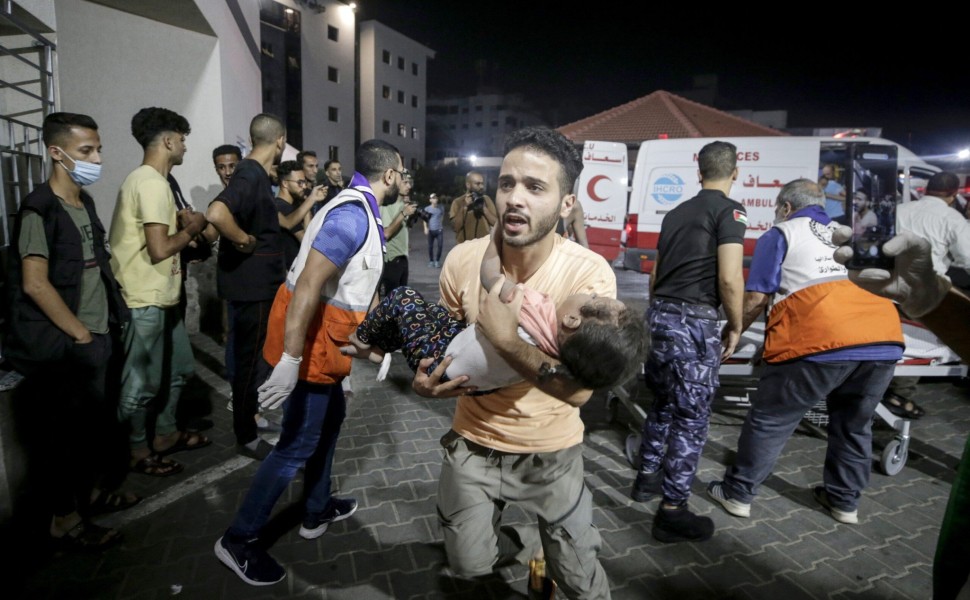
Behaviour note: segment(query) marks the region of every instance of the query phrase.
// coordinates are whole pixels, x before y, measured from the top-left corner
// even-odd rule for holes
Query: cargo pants
[[[651,338],[651,349],[645,364],[646,383],[654,398],[643,426],[640,452],[642,473],[663,470],[663,503],[673,506],[684,506],[689,499],[691,486],[708,432],[712,400],[719,381],[718,376],[721,348],[717,309],[710,306],[680,303],[657,299],[653,301],[647,313],[647,323]]]

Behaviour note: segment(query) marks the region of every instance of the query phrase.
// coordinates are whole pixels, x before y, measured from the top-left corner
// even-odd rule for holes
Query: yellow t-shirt
[[[162,224],[168,226],[168,235],[173,235],[177,230],[176,208],[173,194],[167,179],[151,166],[142,165],[130,173],[121,186],[113,216],[109,237],[112,270],[121,287],[123,296],[130,309],[149,306],[168,307],[178,304],[181,290],[181,270],[179,253],[156,264],[152,264],[147,248],[145,229],[145,224]]]
[[[520,382],[481,396],[463,396],[458,399],[452,428],[466,438],[484,446],[505,452],[522,453],[551,452],[567,448],[582,442],[584,429],[579,409],[548,395],[526,382]],[[602,256],[556,235],[553,250],[545,262],[524,284],[531,289],[548,295],[557,307],[568,296],[578,293],[592,293],[616,298],[616,279],[611,267]],[[470,323],[476,320],[481,296],[486,292],[479,281],[479,267],[490,239],[486,237],[456,245],[448,254],[440,280],[441,304],[460,319],[465,319]]]

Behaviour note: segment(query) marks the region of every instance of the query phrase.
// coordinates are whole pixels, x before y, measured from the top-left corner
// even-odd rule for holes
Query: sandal
[[[121,540],[123,535],[117,530],[99,526],[89,521],[82,520],[70,530],[61,537],[52,537],[55,544],[66,550],[100,551]]]
[[[136,462],[131,468],[133,472],[151,476],[164,477],[170,476],[181,472],[184,468],[182,464],[171,460],[165,460],[161,457],[157,455],[150,455]]]
[[[894,393],[889,393],[883,398],[882,402],[891,413],[902,418],[913,420],[918,419],[925,415],[925,410],[918,406],[912,401]]]
[[[166,449],[157,451],[156,456],[163,457],[182,451],[197,450],[208,446],[213,442],[209,438],[197,432],[180,432],[178,439],[172,446]]]
[[[141,502],[143,498],[135,494],[128,492],[107,492],[102,490],[95,500],[91,501],[88,507],[87,514],[91,516],[107,513],[125,510],[134,506]]]

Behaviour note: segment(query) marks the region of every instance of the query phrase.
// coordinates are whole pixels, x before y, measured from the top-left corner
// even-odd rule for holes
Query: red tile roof
[[[648,95],[592,116],[562,126],[557,129],[573,142],[580,143],[590,140],[609,141],[631,144],[638,144],[644,140],[660,138],[664,134],[670,138],[707,137],[780,136],[787,134],[778,130],[749,121],[662,90],[658,90]]]

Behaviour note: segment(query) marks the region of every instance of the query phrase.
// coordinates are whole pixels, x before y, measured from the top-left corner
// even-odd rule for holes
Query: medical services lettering
[[[760,160],[760,151],[738,151],[737,154],[737,162],[756,162]],[[696,163],[698,160],[698,153],[693,153],[693,161]]]

